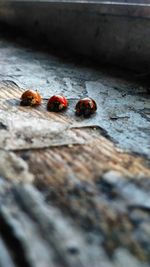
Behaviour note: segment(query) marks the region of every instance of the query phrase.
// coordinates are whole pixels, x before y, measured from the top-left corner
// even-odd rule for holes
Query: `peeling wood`
[[[5,252],[2,258],[0,249],[0,264],[4,267],[8,267],[10,262],[17,267],[41,267],[45,266],[60,267],[98,267],[112,267],[129,266],[148,267],[150,262],[150,216],[149,212],[150,168],[148,144],[149,130],[148,119],[143,130],[141,120],[149,112],[148,91],[145,87],[137,87],[133,90],[135,83],[88,69],[60,63],[57,58],[46,59],[44,54],[37,53],[34,58],[33,51],[27,52],[18,47],[11,51],[8,43],[8,50],[4,47],[3,61],[7,53],[13,52],[8,60],[9,64],[9,72],[6,76],[2,69],[0,87],[0,223],[0,248]],[[23,84],[25,89],[29,85],[35,87],[47,76],[49,86],[46,90],[40,83],[39,89],[44,97],[40,108],[20,107],[20,97],[24,89],[16,84]],[[88,95],[98,99],[99,110],[95,115],[86,120],[74,116],[74,107],[78,98]],[[69,109],[63,113],[47,112],[46,105],[49,94],[56,93],[58,89],[69,97]],[[134,111],[128,107],[128,113],[123,112],[128,102],[134,102]],[[138,143],[137,154],[133,153],[137,140],[144,140],[143,144]],[[132,135],[124,143],[124,138],[132,127]],[[132,138],[135,134],[137,138],[130,149]],[[138,118],[138,126],[133,124],[134,118]],[[15,68],[10,61],[14,62],[13,55],[16,55]],[[29,53],[31,57],[25,57]],[[143,145],[143,149],[139,149]]]
[[[116,150],[112,143],[102,137],[96,138],[87,144],[82,146],[77,145],[70,147],[63,147],[47,149],[41,153],[38,151],[27,152],[23,151],[18,154],[28,162],[30,171],[41,181],[42,181],[48,185],[53,185],[55,186],[57,182],[63,184],[65,180],[71,180],[77,179],[87,181],[92,181],[99,177],[104,173],[110,170],[114,170],[118,172],[122,175],[130,178],[141,179],[145,177],[150,177],[150,169],[145,164],[144,160],[139,157],[132,156],[121,151]],[[80,135],[81,134],[85,135],[85,132],[80,131]]]
[[[102,249],[98,249],[94,245],[95,251],[94,255],[91,250],[92,244],[88,244],[78,228],[68,219],[64,217],[58,209],[44,203],[42,196],[31,186],[25,185],[21,186],[14,186],[8,195],[11,197],[12,201],[10,203],[5,197],[5,205],[0,205],[0,214],[1,224],[0,231],[4,231],[3,236],[9,248],[12,239],[18,246],[19,255],[18,253],[15,258],[18,265],[23,264],[20,266],[45,267],[51,266],[54,267],[76,267],[80,266],[85,267],[91,267],[89,266],[97,267],[97,266],[101,260],[109,266],[113,266],[110,261],[106,257],[105,253]],[[7,240],[8,233],[10,236],[10,240]],[[19,251],[19,243],[21,248]],[[14,205],[17,208],[13,209]]]
[[[7,111],[7,101],[12,108],[11,113],[19,102],[18,97],[20,97],[17,92],[18,86],[27,89],[37,89],[45,99],[43,102],[43,111],[45,110],[47,98],[54,94],[64,94],[69,100],[70,107],[64,114],[64,122],[71,118],[73,123],[78,123],[79,126],[87,126],[96,125],[104,129],[113,140],[118,143],[118,146],[125,150],[144,155],[150,158],[150,147],[149,134],[150,124],[148,114],[148,110],[150,105],[149,98],[149,83],[140,82],[137,78],[137,74],[132,72],[127,72],[124,70],[100,68],[93,66],[87,62],[83,62],[81,58],[79,63],[72,58],[64,56],[60,57],[56,56],[56,54],[52,54],[34,49],[28,41],[20,40],[20,36],[16,43],[12,40],[0,39],[0,49],[1,61],[0,70],[1,90],[4,98],[9,98],[3,102]],[[74,108],[77,100],[86,96],[96,99],[98,107],[97,114],[89,119],[85,120],[74,117]],[[62,115],[54,114],[53,119],[58,122],[62,122]],[[12,93],[10,100],[7,92],[7,86]],[[43,116],[36,108],[35,114]],[[109,119],[116,117],[120,119],[115,120]],[[49,117],[49,115],[44,113],[44,117]]]

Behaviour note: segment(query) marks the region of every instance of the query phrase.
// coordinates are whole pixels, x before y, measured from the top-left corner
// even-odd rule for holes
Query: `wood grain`
[[[39,108],[20,107],[20,97],[23,90],[10,81],[0,83],[0,175],[2,176],[0,196],[2,203],[0,207],[0,233],[2,237],[0,241],[0,247],[4,252],[4,256],[0,258],[0,262],[4,267],[12,261],[15,266],[38,267],[52,266],[57,267],[74,267],[123,266],[129,262],[128,266],[147,266],[150,260],[149,241],[149,223],[150,219],[149,212],[150,206],[148,190],[150,189],[150,173],[149,160],[139,155],[134,155],[120,149],[111,139],[104,130],[96,125],[90,125],[85,127],[83,122],[79,121],[68,113],[59,114],[46,111],[46,99]],[[11,247],[14,241],[17,245],[21,256],[17,255],[16,249]],[[143,224],[137,224],[140,219]],[[20,181],[22,185],[15,185]],[[29,181],[32,185],[26,185]],[[41,193],[37,192],[35,186]]]

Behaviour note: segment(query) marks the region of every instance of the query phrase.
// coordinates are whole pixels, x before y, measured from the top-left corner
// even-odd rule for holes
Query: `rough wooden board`
[[[150,263],[149,227],[150,217],[149,212],[150,204],[148,191],[150,190],[150,174],[149,161],[142,157],[124,152],[115,145],[104,130],[95,125],[86,127],[69,114],[54,114],[46,111],[46,100],[40,108],[20,107],[19,100],[22,90],[11,82],[3,82],[0,87],[1,119],[0,139],[8,136],[7,142],[1,142],[0,174],[8,180],[25,182],[34,180],[34,184],[42,193],[48,205],[47,209],[51,212],[51,204],[60,209],[63,215],[59,216],[58,221],[63,217],[65,226],[62,230],[59,224],[57,238],[53,234],[50,239],[46,238],[50,248],[48,253],[45,243],[32,220],[34,216],[38,216],[34,218],[41,230],[43,236],[47,234],[45,227],[45,220],[42,214],[45,209],[43,202],[40,217],[35,212],[40,212],[40,203],[35,199],[34,188],[25,190],[23,185],[10,195],[19,195],[14,202],[9,200],[9,190],[11,184],[2,180],[0,195],[1,203],[0,212],[6,226],[10,224],[13,234],[23,249],[23,261],[31,262],[29,266],[39,267],[47,264],[49,256],[51,261],[51,266],[57,267],[103,266],[123,266],[128,263],[128,266],[145,266]],[[57,256],[64,255],[65,248],[61,242],[62,236],[68,240],[80,237],[81,241],[82,258],[73,260],[65,256],[63,261]],[[45,137],[46,124],[57,125],[55,132],[50,126],[49,129],[51,138],[46,147],[44,142],[39,146],[38,142]],[[30,130],[24,131],[24,125],[28,124],[32,129],[34,120],[34,130],[33,134],[37,141],[34,146],[27,134]],[[39,131],[38,136],[34,135],[39,128],[39,119],[48,123],[40,125],[43,131]],[[60,138],[64,138],[66,134],[72,137],[63,144]],[[52,211],[50,219],[54,223],[57,217]],[[17,222],[13,222],[13,208],[16,212]],[[25,227],[32,235],[22,234]],[[56,263],[53,257],[53,253],[60,259]],[[66,234],[70,227],[72,232],[71,237]],[[6,243],[7,239],[2,228],[3,238]],[[88,266],[89,259],[96,259]],[[11,143],[11,135],[16,141]],[[32,209],[35,200],[36,210]],[[21,147],[17,145],[24,139]],[[60,135],[59,129],[65,129]],[[37,252],[41,261],[37,261]],[[41,251],[45,248],[45,256]],[[21,135],[17,136],[18,128]],[[39,248],[35,245],[40,241]],[[16,206],[21,204],[21,209]],[[10,229],[8,234],[12,236]],[[10,122],[13,117],[13,123]],[[32,238],[34,242],[30,243]]]
[[[18,151],[22,149],[21,156],[27,158],[26,154],[29,155],[29,162],[31,173],[32,171],[37,178],[42,172],[42,180],[44,181],[47,176],[50,183],[51,178],[62,181],[66,178],[69,177],[85,180],[92,180],[98,177],[103,173],[110,170],[114,170],[118,171],[123,175],[131,177],[135,176],[140,177],[146,177],[150,176],[150,171],[142,158],[130,155],[118,149],[109,139],[104,137],[106,131],[96,126],[84,127],[78,123],[70,116],[65,116],[65,114],[59,114],[46,111],[46,104],[43,100],[43,105],[37,108],[25,107],[20,107],[20,97],[23,91],[17,86],[10,82],[2,82],[0,88],[0,103],[1,109],[0,118],[1,126],[0,145],[2,150]],[[27,153],[23,152],[27,149]],[[4,172],[0,174],[4,176]],[[53,145],[56,147],[52,149]],[[2,160],[2,165],[4,164]]]
[[[149,228],[150,217],[149,212],[150,204],[149,197],[150,183],[148,183],[150,176],[148,168],[144,167],[141,158],[137,158],[121,152],[116,151],[114,145],[102,137],[93,140],[86,145],[82,146],[74,146],[70,148],[64,147],[47,149],[44,151],[24,151],[18,153],[29,165],[30,172],[34,173],[35,178],[35,184],[44,195],[49,204],[53,204],[63,211],[63,215],[72,217],[74,222],[84,230],[87,234],[87,238],[96,245],[100,244],[102,248],[106,250],[109,256],[115,257],[118,249],[127,249],[127,253],[131,253],[141,261],[145,262],[149,262],[149,250],[146,244],[149,244],[149,235],[146,234]],[[140,229],[142,224],[144,224],[144,228]],[[141,224],[137,223],[140,219]],[[131,262],[129,266],[133,266]],[[93,149],[96,144],[96,149]]]
[[[122,149],[145,155],[150,158],[150,141],[149,137],[150,133],[150,99],[149,80],[147,84],[142,83],[144,76],[139,76],[133,72],[128,73],[124,70],[102,68],[92,67],[90,62],[86,62],[81,59],[78,61],[66,55],[56,56],[56,53],[47,53],[44,49],[39,51],[28,41],[21,39],[20,35],[12,39],[7,40],[1,37],[0,40],[0,81],[4,80],[6,84],[12,81],[25,89],[26,88],[38,89],[43,96],[47,98],[51,95],[56,94],[63,94],[70,99],[70,108],[66,113],[66,117],[70,116],[81,125],[97,125],[103,128],[118,144]],[[74,105],[76,100],[86,96],[92,97],[97,100],[98,107],[97,114],[98,115],[86,120],[74,117]],[[59,121],[58,115],[54,120]],[[12,104],[16,102],[11,100]]]
[[[100,125],[107,126],[108,119],[106,115],[99,112],[89,120],[83,120],[83,118],[76,118],[73,111],[76,99],[69,99],[70,108],[66,113],[60,114],[51,113],[46,111],[46,98],[43,102],[42,106],[37,108],[20,107],[20,97],[23,90],[10,80],[16,81],[25,86],[34,82],[38,83],[40,79],[44,79],[49,73],[48,71],[39,78],[41,67],[37,62],[28,62],[29,58],[20,50],[20,60],[24,62],[24,66],[20,62],[21,76],[16,76],[19,70],[14,70],[14,66],[10,61],[14,62],[13,56],[18,54],[18,47],[15,51],[5,47],[2,61],[8,52],[9,57],[6,63],[9,72],[7,79],[0,84],[0,173],[6,180],[0,180],[0,211],[5,227],[1,228],[2,224],[0,220],[0,233],[2,237],[1,248],[6,251],[5,258],[0,256],[0,264],[4,267],[10,259],[16,266],[53,267],[84,267],[122,267],[126,266],[147,267],[150,263],[150,232],[149,228],[150,218],[150,203],[149,199],[150,181],[150,169],[149,162],[146,158],[125,152],[117,147],[108,134]],[[102,101],[102,108],[107,93],[108,99],[114,101],[116,89],[112,90],[112,98],[107,89],[116,86],[115,79],[99,77],[99,72],[92,77],[94,72],[90,73],[88,69],[84,70],[78,69],[74,70],[67,66],[62,68],[54,58],[54,76],[52,81],[49,77],[50,88],[42,93],[47,97],[51,88],[51,93],[60,87],[63,93],[63,86],[67,91],[67,96],[71,98],[75,93],[76,98],[88,94],[92,95],[92,86],[99,90]],[[71,249],[71,256],[66,255],[65,246],[70,240],[75,242],[80,248],[81,254],[76,253],[75,248]],[[25,183],[34,181],[34,187],[15,185],[15,189],[11,189],[12,183],[17,181]],[[8,239],[18,240],[19,248],[24,248],[20,255],[14,246],[8,243]],[[56,231],[47,230],[46,222],[56,226]],[[117,113],[110,121],[113,126],[119,119]],[[35,193],[35,186],[42,192],[44,200]],[[132,84],[128,83],[121,88],[123,94]],[[149,102],[146,101],[147,92],[142,99],[145,109]],[[135,97],[138,107],[142,108],[139,98]],[[102,114],[102,122],[98,121],[99,114]],[[143,87],[135,90],[143,93]],[[36,71],[31,78],[31,69]],[[41,60],[45,63],[45,59],[41,53]],[[2,70],[1,77],[4,78],[5,74]],[[120,118],[124,122],[129,118]],[[125,95],[125,102],[130,98]],[[65,79],[62,75],[70,75]],[[40,85],[41,92],[44,85]],[[14,253],[18,258],[14,260]],[[56,264],[55,257],[59,258]],[[62,222],[63,228],[58,224]],[[29,64],[33,68],[28,69]],[[106,111],[110,111],[107,105]],[[36,57],[40,57],[39,52]],[[96,78],[96,82],[91,80]],[[65,85],[61,85],[63,80]],[[60,78],[56,77],[59,73]],[[120,97],[119,101],[124,99]],[[20,261],[22,257],[22,266]],[[76,75],[72,78],[76,71]],[[86,83],[86,91],[84,87]]]
[[[64,214],[50,204],[46,204],[42,196],[30,185],[16,185],[7,190],[7,196],[3,196],[3,201],[0,206],[0,220],[1,218],[0,230],[3,240],[0,244],[5,252],[2,257],[0,250],[0,259],[2,263],[1,267],[6,267],[5,262],[9,260],[13,262],[9,267],[12,267],[14,262],[17,267],[21,266],[24,267],[104,267],[122,267],[127,265],[130,267],[149,267],[144,262],[140,263],[127,249],[120,247],[116,249],[113,257],[109,258],[100,243],[102,242],[94,241],[94,235],[88,236],[86,232],[81,231],[72,220],[64,216]],[[97,232],[97,238],[102,237],[102,234]],[[126,217],[124,217],[125,221],[129,228]],[[113,218],[109,216],[109,220]],[[14,243],[15,247],[12,249]]]

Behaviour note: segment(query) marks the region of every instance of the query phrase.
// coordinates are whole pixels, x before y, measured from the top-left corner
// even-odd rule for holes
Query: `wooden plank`
[[[141,263],[125,249],[117,248],[113,258],[108,258],[106,252],[99,243],[92,241],[92,236],[87,238],[87,234],[79,229],[75,225],[69,218],[65,217],[58,209],[46,204],[41,194],[30,185],[14,185],[3,198],[3,202],[0,206],[0,216],[1,222],[0,227],[0,231],[6,243],[8,253],[13,249],[13,254],[10,253],[9,256],[17,266],[23,266],[44,267],[48,266],[63,267],[92,267],[106,267],[123,266],[128,263],[129,266],[148,267],[145,263]],[[6,267],[3,263],[1,266]],[[101,235],[99,232],[99,238]]]
[[[1,149],[4,150],[21,153],[22,158],[29,154],[30,160],[30,165],[31,171],[33,165],[34,173],[38,175],[35,166],[41,165],[40,167],[45,177],[47,172],[49,177],[49,169],[56,173],[55,178],[59,176],[61,180],[62,175],[66,176],[66,172],[74,173],[82,178],[86,180],[89,175],[91,180],[98,176],[102,173],[111,170],[119,171],[123,175],[131,177],[134,176],[145,177],[150,175],[149,167],[143,159],[137,156],[131,155],[118,148],[109,140],[109,136],[105,136],[105,131],[99,127],[93,125],[85,127],[81,124],[74,121],[75,119],[64,115],[46,111],[46,104],[44,100],[41,107],[36,108],[24,107],[20,107],[20,97],[23,91],[23,90],[11,83],[3,83],[0,88],[1,124],[1,134],[0,139]]]
[[[11,249],[14,243],[18,248],[18,253],[14,249],[14,260],[17,266],[27,266],[45,267],[49,266],[64,267],[72,266],[74,267],[83,266],[87,267],[92,265],[96,267],[100,260],[102,260],[110,267],[112,266],[109,260],[106,259],[104,251],[97,250],[94,255],[91,250],[91,244],[87,244],[80,232],[75,226],[71,224],[69,220],[62,215],[57,209],[46,205],[43,200],[41,195],[31,186],[27,185],[13,187],[6,198],[4,198],[5,204],[3,203],[0,208],[0,214],[1,224],[0,231],[2,231],[4,240],[6,241],[7,246]],[[8,201],[11,196],[12,202]]]
[[[129,262],[128,266],[147,266],[150,260],[149,241],[149,227],[150,217],[149,213],[150,205],[148,192],[150,188],[149,179],[150,175],[149,160],[143,157],[131,154],[119,149],[103,129],[96,125],[86,126],[69,114],[54,114],[46,111],[46,100],[44,100],[42,106],[38,108],[20,107],[20,96],[23,90],[11,82],[3,82],[0,86],[0,143],[1,147],[0,154],[0,175],[8,181],[2,180],[0,195],[1,202],[0,209],[1,219],[0,230],[10,257],[17,267],[20,263],[20,257],[14,259],[13,253],[16,255],[16,249],[8,242],[8,238],[4,229],[8,229],[8,235],[13,241],[17,239],[19,247],[23,248],[23,265],[37,267],[42,266],[66,267],[83,266],[88,267],[99,266],[123,266]],[[76,254],[76,250],[71,249],[71,255],[66,254],[66,245],[71,240],[75,240],[80,247],[81,254]],[[12,190],[12,181],[25,183],[29,182],[34,184],[31,188],[25,185],[17,186]],[[47,223],[56,226],[56,232],[46,228]],[[52,206],[62,211],[60,215],[54,212]],[[34,187],[41,191],[44,199],[39,196]],[[59,224],[59,220],[64,222],[64,229]],[[13,254],[9,252],[12,247]],[[56,263],[54,257],[58,258]],[[67,234],[71,230],[71,235]]]

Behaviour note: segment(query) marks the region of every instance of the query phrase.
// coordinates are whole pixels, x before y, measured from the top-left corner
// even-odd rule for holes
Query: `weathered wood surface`
[[[149,125],[148,90],[144,87],[137,87],[130,100],[130,94],[119,98],[123,106],[111,106],[113,110],[111,117],[106,115],[110,114],[109,105],[105,105],[106,96],[104,92],[106,89],[109,101],[115,102],[115,92],[112,88],[112,97],[109,96],[108,90],[115,82],[115,78],[101,76],[100,83],[104,82],[101,93],[104,97],[101,103],[105,112],[99,109],[96,115],[89,120],[75,117],[73,111],[75,103],[80,94],[85,95],[83,83],[70,87],[71,73],[71,69],[67,94],[69,101],[70,109],[64,113],[58,114],[46,111],[47,96],[54,92],[50,90],[43,91],[44,98],[41,107],[33,108],[20,106],[20,97],[24,89],[17,85],[16,82],[20,84],[23,80],[23,76],[14,76],[13,67],[8,59],[7,66],[11,77],[5,77],[3,70],[0,85],[0,215],[0,266],[5,267],[83,267],[99,267],[150,266],[150,203],[149,192],[150,188],[149,141],[148,137]],[[137,144],[137,150],[139,154],[135,154],[135,144],[133,139],[133,145],[129,153],[129,149],[137,124],[146,122],[144,130],[136,128],[135,135],[135,140],[143,140],[143,148],[140,156],[140,148],[142,144]],[[124,112],[128,100],[132,102],[136,110],[127,114],[131,119],[129,121],[127,115],[121,116],[121,108]],[[123,132],[125,128],[124,123],[129,130],[129,144],[126,139],[127,150],[123,150]],[[117,81],[117,86],[126,91],[130,81],[122,81],[120,77]],[[87,86],[88,90],[86,94],[92,94],[91,86],[95,85],[98,91],[97,82],[90,81]],[[112,129],[115,123],[118,130],[118,136]],[[143,110],[141,108],[140,91],[142,91]],[[52,66],[59,69],[60,65],[55,62]],[[76,86],[77,90],[74,100],[72,95]],[[134,114],[138,119],[141,113],[141,119],[134,122]],[[114,140],[115,136],[119,138],[119,146]],[[3,59],[5,58],[6,48],[5,53],[1,53]],[[18,64],[23,75],[22,65]],[[28,84],[28,79],[24,76],[25,82]],[[102,122],[98,119],[102,113]],[[91,74],[86,74],[90,80]],[[58,75],[62,75],[60,69]],[[33,80],[37,83],[37,77]],[[32,75],[30,71],[28,78]],[[119,115],[115,113],[119,110]]]
[[[94,266],[124,266],[128,261],[131,266],[143,266],[144,262],[149,262],[150,258],[149,243],[149,214],[150,202],[149,197],[150,179],[150,170],[147,162],[144,158],[126,153],[116,147],[99,127],[75,127],[73,118],[62,114],[57,114],[46,112],[46,100],[40,108],[20,107],[19,100],[22,90],[11,82],[2,82],[0,86],[1,128],[0,143],[1,147],[0,154],[0,175],[8,180],[7,184],[2,178],[1,183],[1,204],[0,208],[1,242],[0,262],[3,267],[10,261],[9,265],[24,266],[83,266],[87,267]],[[12,182],[30,182],[41,191],[47,204],[44,204],[42,198],[32,186],[16,185],[12,187]],[[61,212],[56,209],[61,208]]]

